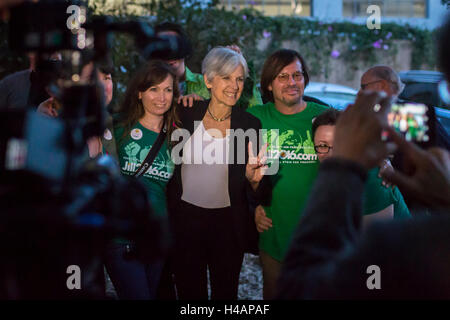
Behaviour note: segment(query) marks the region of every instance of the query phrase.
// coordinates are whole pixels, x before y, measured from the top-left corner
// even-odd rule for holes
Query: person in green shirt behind
[[[397,187],[390,188],[382,186],[382,180],[378,175],[380,168],[375,168],[368,171],[368,174],[363,195],[363,219],[362,221],[364,229],[369,224],[375,221],[379,221],[385,219],[403,219],[412,217],[401,193]],[[312,126],[313,136],[316,151],[320,162],[331,156],[333,152],[334,134],[336,123],[341,112],[334,109],[330,109],[315,118]]]
[[[170,22],[164,22],[156,25],[154,29],[157,36],[161,37],[172,36],[176,37],[179,49],[176,54],[169,55],[165,54],[164,56],[161,54],[153,56],[153,58],[161,59],[174,68],[176,74],[178,78],[180,91],[180,96],[177,103],[182,101],[192,107],[193,101],[197,100],[210,99],[210,93],[204,81],[203,75],[191,71],[185,64],[185,60],[192,52],[192,46],[186,33],[180,25]],[[261,96],[258,88],[251,77],[247,77],[244,84],[244,90],[241,97],[236,105],[245,107],[263,104]],[[240,48],[234,45],[228,47],[240,53]],[[253,73],[250,64],[249,69],[250,76]]]

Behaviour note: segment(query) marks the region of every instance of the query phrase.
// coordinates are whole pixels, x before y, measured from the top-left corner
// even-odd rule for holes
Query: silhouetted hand
[[[379,166],[379,170],[378,177],[382,179],[382,185],[386,187],[387,188],[393,188],[396,186],[394,185],[393,185],[384,179],[384,176],[386,172],[394,170],[394,169],[389,159],[383,159]]]
[[[358,163],[368,169],[377,165],[391,153],[395,150],[395,145],[391,143],[387,143],[381,140],[382,131],[388,126],[387,121],[387,114],[390,109],[392,99],[382,92],[363,92],[358,95],[354,104],[349,105],[337,121],[335,135],[333,157],[347,159]]]
[[[390,136],[404,155],[404,160],[412,171],[407,174],[397,171],[391,171],[384,174],[385,179],[398,186],[402,193],[411,197],[430,208],[450,208],[450,155],[448,151],[438,148],[431,148],[427,151],[423,150],[412,143],[408,142],[390,127],[388,130]]]

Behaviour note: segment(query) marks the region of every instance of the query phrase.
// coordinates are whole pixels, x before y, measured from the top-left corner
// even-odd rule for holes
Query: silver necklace
[[[207,108],[208,112],[212,118],[216,121],[221,122],[227,119],[231,116],[231,111],[230,114],[223,118],[218,118],[213,115],[210,110],[209,107]]]

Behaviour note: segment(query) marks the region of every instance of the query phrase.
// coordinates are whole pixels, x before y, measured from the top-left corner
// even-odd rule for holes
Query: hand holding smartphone
[[[423,147],[431,146],[434,142],[435,136],[434,128],[436,119],[435,118],[434,109],[424,104],[407,102],[408,103],[396,103],[392,105],[391,110],[388,114],[388,123],[398,132],[402,134],[407,141],[413,142]]]

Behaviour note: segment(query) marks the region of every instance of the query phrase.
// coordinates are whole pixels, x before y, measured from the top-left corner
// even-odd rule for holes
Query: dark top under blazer
[[[237,146],[235,142],[234,147],[235,162],[228,165],[228,189],[230,200],[233,223],[238,242],[242,249],[246,252],[258,253],[258,233],[254,221],[254,212],[249,207],[249,201],[253,203],[258,203],[263,197],[267,197],[267,190],[269,187],[266,177],[261,181],[257,190],[254,192],[245,176],[246,164],[236,164]],[[168,199],[169,216],[172,223],[177,224],[176,216],[184,213],[178,211],[180,201],[182,196],[181,165],[176,165],[173,176],[167,187]],[[191,136],[194,131],[194,121],[202,121],[207,110],[210,100],[204,101],[197,101],[192,108],[179,107],[179,114],[181,122],[181,127],[188,130]],[[241,108],[236,106],[232,108],[230,129],[256,129],[258,133],[261,128],[261,121]],[[248,163],[248,138],[246,138],[245,151],[245,163]]]

